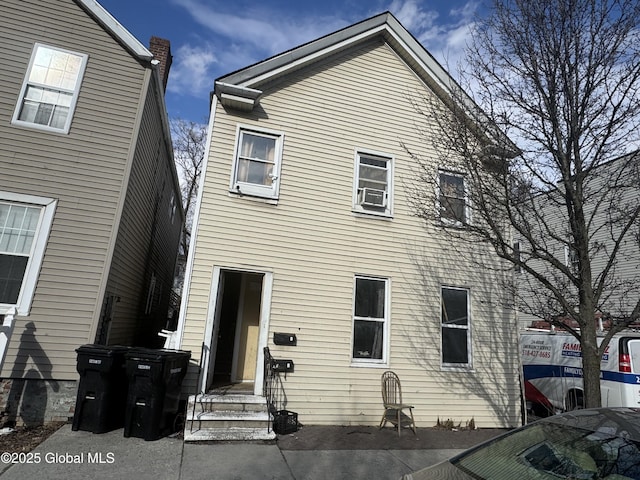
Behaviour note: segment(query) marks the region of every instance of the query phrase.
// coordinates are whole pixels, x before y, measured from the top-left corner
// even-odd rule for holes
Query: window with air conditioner
[[[87,55],[73,52],[36,43],[34,48],[12,120],[13,124],[31,127],[54,132],[68,133],[79,93],[81,83],[87,61]]]
[[[354,191],[354,203],[353,208],[354,212],[382,216],[392,216],[392,180],[393,176],[392,167],[392,157],[375,153],[369,153],[362,151],[357,151],[356,156]]]

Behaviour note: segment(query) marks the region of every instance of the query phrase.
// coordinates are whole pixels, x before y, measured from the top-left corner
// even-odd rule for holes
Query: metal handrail
[[[194,396],[194,400],[193,404],[191,421],[190,430],[191,434],[193,431],[193,426],[195,418],[195,413],[197,397],[199,394],[203,394],[204,392],[202,388],[200,388],[201,377],[203,361],[205,354],[205,349],[206,347],[205,342],[202,342],[201,353],[199,363],[197,379],[196,388],[196,392]]]
[[[270,353],[269,347],[264,347],[264,372],[263,395],[265,397],[268,411],[270,417],[276,412],[274,390],[274,379],[276,374],[273,369],[273,358]],[[271,432],[271,421],[268,419],[268,431]]]

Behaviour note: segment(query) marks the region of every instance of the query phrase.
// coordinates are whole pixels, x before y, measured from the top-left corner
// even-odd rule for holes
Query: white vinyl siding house
[[[407,97],[413,94],[435,95],[426,67],[417,64],[428,56],[390,14],[383,14],[292,51],[290,65],[280,56],[217,80],[220,88],[213,100],[209,148],[190,253],[179,328],[179,346],[205,365],[200,385],[194,371],[183,383],[190,392],[211,387],[207,377],[223,374],[215,358],[220,343],[217,331],[224,318],[224,291],[235,275],[263,278],[254,393],[262,394],[262,348],[267,346],[275,358],[293,359],[296,370],[282,379],[289,409],[298,413],[301,423],[324,425],[375,425],[381,420],[380,376],[387,368],[396,372],[402,380],[403,398],[414,405],[417,425],[432,426],[439,418],[471,419],[484,426],[513,426],[519,422],[519,393],[515,334],[513,314],[493,304],[495,277],[458,258],[440,223],[426,224],[414,215],[409,203],[415,166],[401,142],[413,151],[434,157],[434,177],[438,171],[436,155],[413,126],[422,121]],[[283,134],[277,203],[251,201],[250,197],[230,193],[229,176],[220,172],[233,172],[237,161],[238,131],[247,128]],[[463,285],[484,301],[470,303],[473,334],[467,337],[472,344],[473,368],[445,368],[442,363],[441,285]],[[233,102],[225,95],[231,82],[248,97],[245,103]],[[296,334],[297,345],[276,345],[273,340],[275,333]],[[407,48],[419,49],[419,55],[408,54]]]

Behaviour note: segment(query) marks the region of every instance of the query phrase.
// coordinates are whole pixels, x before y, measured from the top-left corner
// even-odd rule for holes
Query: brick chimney
[[[168,40],[154,36],[152,36],[150,40],[150,52],[154,55],[154,59],[159,61],[159,72],[163,83],[163,87],[165,91],[172,62],[172,58],[169,39]]]

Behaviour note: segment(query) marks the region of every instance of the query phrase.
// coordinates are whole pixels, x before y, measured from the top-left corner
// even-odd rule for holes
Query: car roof
[[[636,441],[640,441],[640,409],[632,408],[598,408],[594,409],[576,410],[559,415],[552,416],[541,420],[539,422],[555,424],[577,428],[594,432],[601,432],[609,435],[622,437]]]

